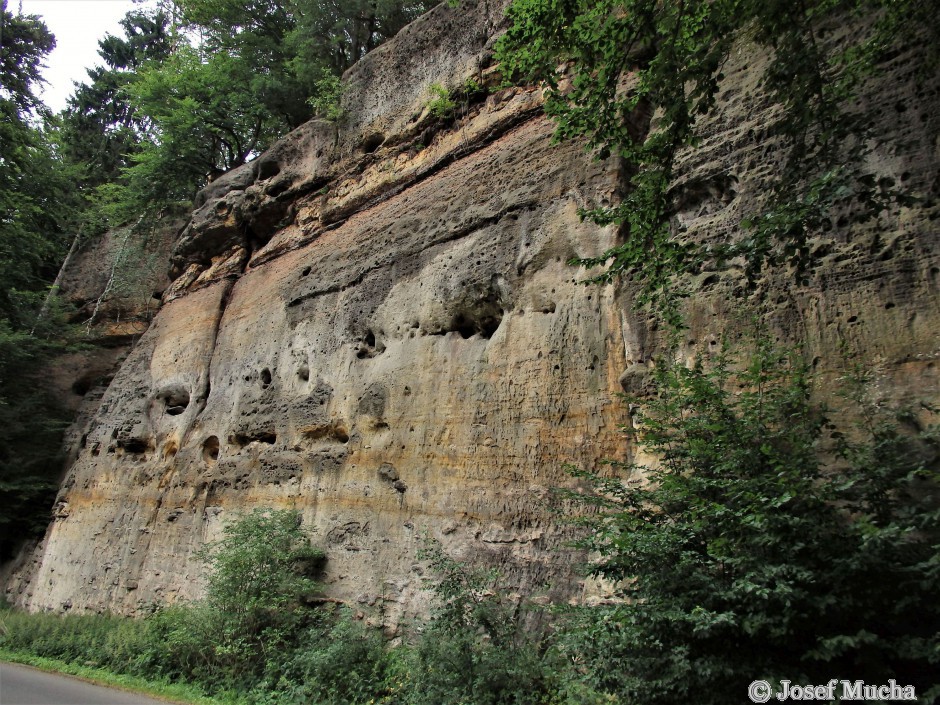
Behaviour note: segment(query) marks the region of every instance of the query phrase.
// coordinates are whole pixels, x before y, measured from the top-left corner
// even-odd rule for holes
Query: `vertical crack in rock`
[[[209,357],[210,363],[206,374],[202,391],[198,397],[199,409],[196,415],[197,419],[201,416],[207,404],[211,390],[211,381],[213,374],[213,366],[215,358],[215,350],[226,309],[230,300],[236,281],[233,279],[227,279],[223,285],[225,288],[219,302],[218,316],[215,321],[211,338],[212,342]]]

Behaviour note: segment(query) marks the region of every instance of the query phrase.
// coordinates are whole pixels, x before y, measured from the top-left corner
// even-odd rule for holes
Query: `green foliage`
[[[46,287],[54,278],[58,263],[68,246],[66,232],[76,222],[75,212],[83,206],[71,183],[75,172],[59,163],[51,121],[34,113],[40,107],[33,92],[42,58],[55,44],[46,27],[36,17],[11,15],[4,4],[0,14],[4,40],[0,44],[0,243],[0,560],[9,558],[17,542],[33,534],[45,524],[60,470],[58,451],[65,414],[52,403],[41,384],[44,363],[61,345],[64,327],[53,306],[41,317]]]
[[[113,670],[134,673],[139,671],[139,656],[150,639],[146,622],[129,620],[107,615],[73,615],[66,617],[49,613],[33,615],[5,609],[0,612],[0,645],[4,649],[32,654],[37,656],[81,663],[92,666],[104,666]]]
[[[117,688],[127,692],[149,694],[173,703],[188,703],[192,705],[244,705],[245,701],[236,695],[222,699],[206,697],[198,686],[142,676],[117,673],[104,668],[88,666],[83,664],[44,657],[35,656],[28,653],[7,650],[0,648],[0,661],[23,664],[47,671],[72,675],[89,682]]]
[[[314,94],[308,101],[316,116],[329,121],[339,121],[343,116],[341,101],[343,90],[343,85],[339,77],[331,74],[327,74],[314,82]]]
[[[427,108],[432,115],[440,119],[446,119],[452,117],[457,105],[447,88],[438,83],[432,83],[429,88],[430,92],[434,96],[428,104]]]
[[[34,87],[42,80],[40,72],[43,59],[55,46],[55,39],[46,26],[36,16],[19,14],[15,15],[7,9],[7,2],[3,0],[0,11],[0,100],[11,102],[16,112],[26,112],[40,105],[33,91]],[[4,161],[10,157],[5,148],[1,153]]]
[[[441,120],[449,120],[457,116],[459,107],[461,116],[466,114],[473,99],[486,95],[486,90],[474,78],[468,78],[458,89],[451,90],[439,83],[433,83],[429,86],[429,90],[434,97],[429,101],[427,108],[431,115]]]
[[[62,460],[60,450],[61,436],[67,422],[66,416],[44,390],[42,382],[43,366],[53,354],[61,350],[59,344],[50,340],[42,330],[33,335],[28,331],[14,329],[8,320],[0,318],[0,538],[0,561],[11,558],[19,541],[28,536],[35,536],[45,530],[49,517],[49,511],[57,490]],[[50,320],[56,321],[58,317],[50,316]]]
[[[658,394],[635,419],[637,441],[660,461],[655,467],[617,465],[618,478],[587,477],[597,490],[588,500],[602,515],[585,520],[591,530],[583,545],[601,556],[594,573],[618,584],[624,603],[586,615],[573,652],[590,665],[582,672],[586,684],[629,703],[728,702],[729,694],[742,693],[754,678],[823,684],[833,677],[913,684],[928,702],[940,695],[936,674],[940,640],[940,612],[933,597],[940,586],[940,513],[937,509],[937,434],[906,434],[900,423],[863,404],[865,424],[827,451],[819,446],[826,418],[811,402],[807,370],[796,356],[781,354],[762,343],[743,369],[734,374],[729,357],[721,356],[711,368],[663,363],[658,372]]]
[[[341,3],[326,3],[315,0],[291,0],[286,4],[294,23],[286,41],[296,57],[306,65],[307,69],[324,70],[339,76],[367,53],[398,33],[400,29],[437,4],[436,0],[347,0]],[[296,76],[302,82],[305,78],[303,70],[295,65]]]
[[[124,23],[126,38],[107,37],[101,52],[109,67],[91,71],[92,84],[81,87],[73,98],[66,120],[69,155],[87,165],[90,180],[107,175],[99,190],[106,214],[113,224],[123,224],[172,203],[189,201],[207,181],[253,158],[283,134],[316,114],[330,120],[339,119],[340,73],[431,6],[422,2],[374,1],[327,3],[311,0],[174,0],[171,5],[176,22],[168,26],[167,14],[130,13]]]
[[[222,539],[206,547],[202,554],[211,569],[205,603],[217,664],[234,675],[243,672],[260,672],[269,656],[287,644],[304,625],[310,611],[307,602],[319,589],[314,577],[322,568],[325,554],[313,547],[301,527],[299,514],[295,511],[256,510],[227,525]]]
[[[270,665],[266,677],[253,691],[253,699],[259,703],[316,703],[320,705],[345,705],[349,703],[395,702],[394,693],[401,689],[404,676],[400,671],[395,652],[389,649],[380,631],[368,628],[359,622],[354,621],[348,611],[342,610],[337,613],[326,612],[321,620],[302,633],[293,650],[281,655],[278,664]]]
[[[129,87],[136,80],[138,72],[149,62],[159,63],[170,56],[171,46],[168,17],[163,12],[147,13],[132,11],[121,20],[124,36],[108,35],[99,42],[99,54],[105,65],[88,68],[88,81],[77,86],[62,117],[63,156],[73,163],[83,165],[85,172],[82,185],[95,186],[121,179],[121,170],[131,165],[130,156],[138,152],[141,141],[150,140],[151,123],[131,102]]]
[[[745,255],[751,277],[766,263],[792,265],[799,274],[809,262],[808,240],[833,204],[855,196],[871,216],[899,195],[873,189],[863,168],[868,128],[862,116],[847,109],[860,84],[889,46],[926,30],[909,22],[917,0],[899,3],[865,0],[783,3],[748,0],[693,1],[674,3],[645,0],[514,0],[508,12],[513,24],[498,44],[497,56],[506,77],[517,82],[543,81],[547,86],[546,111],[556,118],[558,139],[585,136],[601,156],[619,155],[632,167],[631,188],[621,205],[584,212],[600,224],[624,224],[627,241],[598,257],[577,261],[589,267],[606,266],[598,279],[607,281],[620,274],[633,275],[642,285],[637,303],[658,305],[676,325],[675,299],[683,294],[676,281],[708,260],[719,262],[730,256]],[[712,110],[724,66],[732,47],[744,41],[755,42],[772,55],[762,84],[783,110],[769,132],[781,138],[789,154],[768,198],[765,212],[752,218],[753,235],[731,249],[706,250],[681,239],[670,222],[676,191],[672,188],[678,151],[696,145],[700,136],[696,128],[699,118]],[[854,15],[875,17],[866,36],[842,45],[820,40],[820,28],[836,28]]]
[[[438,606],[416,647],[409,669],[410,679],[409,705],[532,705],[555,702],[555,692],[558,686],[557,663],[548,647],[550,633],[525,620],[525,604],[511,600],[498,584],[496,574],[459,563],[446,555],[438,544],[430,544],[419,556],[428,561],[434,577],[430,582],[438,599]]]
[[[138,71],[135,80],[128,88],[134,110],[146,116],[152,127],[152,139],[142,143],[131,158],[131,165],[124,170],[121,181],[107,185],[104,196],[124,209],[114,215],[119,222],[167,203],[190,200],[205,182],[208,174],[217,174],[239,165],[268,145],[283,129],[255,98],[243,89],[254,73],[250,66],[223,53],[204,58],[196,48],[182,43],[169,58],[158,64],[148,64]]]
[[[331,87],[322,83],[324,75],[338,76],[369,51],[397,33],[403,26],[431,7],[433,3],[392,0],[349,0],[341,3],[307,0],[175,0],[188,27],[199,30],[204,38],[204,48],[212,56],[223,54],[244,65],[251,73],[239,90],[253,97],[268,114],[284,121],[286,127],[297,127],[311,117],[309,99],[330,100],[328,95],[321,96],[321,91]]]

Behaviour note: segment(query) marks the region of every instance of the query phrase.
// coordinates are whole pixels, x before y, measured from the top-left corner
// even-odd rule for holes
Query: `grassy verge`
[[[75,664],[63,661],[0,648],[0,661],[22,664],[43,670],[71,675],[93,683],[123,690],[136,692],[171,702],[193,705],[239,705],[244,701],[233,696],[229,698],[212,698],[205,696],[199,688],[190,684],[175,683],[151,680],[139,677],[113,673],[104,669]]]

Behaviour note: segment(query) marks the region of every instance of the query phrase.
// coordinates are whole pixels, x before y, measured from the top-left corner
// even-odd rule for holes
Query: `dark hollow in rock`
[[[363,138],[362,142],[360,144],[360,148],[364,153],[369,154],[374,153],[381,145],[385,141],[385,137],[380,133],[373,133]]]
[[[275,160],[271,159],[272,160],[260,160],[258,165],[257,178],[259,181],[271,178],[279,174],[281,170],[280,165]]]
[[[462,338],[468,339],[475,335],[479,335],[483,338],[488,339],[492,337],[501,323],[504,313],[503,309],[494,301],[487,299],[483,299],[471,307],[464,308],[454,314],[449,325],[449,329],[460,334]]]
[[[500,278],[495,275],[488,284],[468,288],[463,295],[449,305],[450,317],[442,329],[427,331],[433,335],[445,335],[451,332],[456,332],[465,340],[477,335],[485,339],[491,338],[500,326],[505,313],[503,294],[504,287],[500,285]]]
[[[206,439],[203,444],[202,454],[205,461],[209,463],[214,463],[218,460],[220,452],[220,443],[218,437],[213,435]]]
[[[188,390],[181,386],[174,386],[162,390],[158,393],[156,399],[162,401],[165,412],[169,415],[174,416],[182,414],[190,404],[190,394]]]
[[[358,359],[362,359],[373,358],[385,351],[385,345],[377,341],[375,333],[371,330],[368,330],[358,347],[356,355]]]
[[[276,444],[277,436],[274,431],[259,431],[252,433],[237,433],[230,436],[229,441],[238,447],[242,448],[253,442],[258,442],[270,445]]]
[[[84,375],[72,383],[71,388],[72,392],[79,396],[85,396],[96,384],[96,378],[92,375]]]
[[[130,438],[119,440],[117,445],[127,453],[140,454],[147,452],[151,448],[149,440],[141,438]]]

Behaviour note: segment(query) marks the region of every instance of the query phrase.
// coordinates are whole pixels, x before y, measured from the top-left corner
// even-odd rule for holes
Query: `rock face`
[[[147,329],[159,307],[162,293],[170,283],[166,274],[166,263],[174,246],[181,224],[179,217],[166,216],[145,232],[133,232],[130,227],[110,231],[85,243],[67,263],[60,283],[59,296],[72,306],[74,311],[71,322],[84,328],[83,348],[55,359],[48,372],[45,382],[65,407],[76,412],[76,419],[69,431],[66,443],[72,453],[72,463],[104,392],[126,356]]]
[[[585,287],[571,257],[596,255],[620,241],[620,232],[580,221],[579,208],[616,202],[624,181],[618,163],[593,160],[578,143],[555,144],[536,90],[461,93],[455,116],[441,120],[428,109],[434,82],[458,89],[469,79],[493,84],[489,47],[502,26],[504,3],[464,0],[459,11],[442,4],[354,67],[345,78],[345,118],[339,125],[310,121],[256,160],[210,184],[176,244],[163,306],[110,385],[76,450],[47,536],[31,562],[7,583],[9,597],[32,609],[106,609],[133,613],[158,603],[199,596],[205,569],[192,556],[232,516],[255,507],[296,507],[328,555],[328,591],[389,627],[428,608],[417,551],[429,535],[457,557],[496,565],[522,592],[547,584],[554,599],[583,600],[585,587],[572,570],[580,557],[566,548],[571,530],[557,514],[551,488],[568,483],[565,462],[593,468],[600,459],[630,457],[620,428],[630,417],[614,393],[641,389],[658,344],[655,325],[633,310],[629,285]],[[767,301],[766,321],[782,340],[804,339],[823,381],[834,379],[844,343],[876,367],[884,399],[936,398],[939,258],[935,233],[938,145],[937,85],[919,84],[910,76],[914,50],[898,54],[871,92],[884,142],[872,156],[871,172],[909,186],[923,200],[883,215],[879,223],[840,223],[818,238],[819,265],[807,284],[798,285],[784,272],[770,274],[757,291],[747,291],[734,267],[697,276],[684,355],[707,354],[742,326],[737,314],[756,298]],[[757,207],[778,153],[764,130],[775,113],[756,87],[760,60],[742,50],[727,69],[718,111],[705,125],[703,147],[684,156],[678,225],[700,239],[732,238],[741,215]]]

